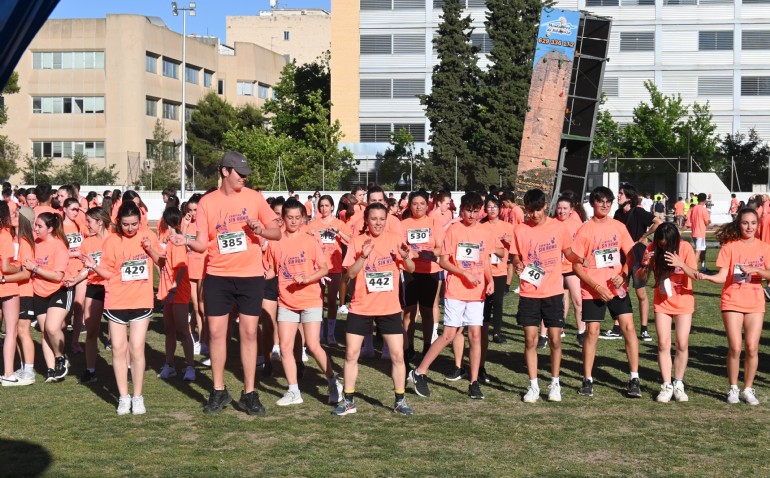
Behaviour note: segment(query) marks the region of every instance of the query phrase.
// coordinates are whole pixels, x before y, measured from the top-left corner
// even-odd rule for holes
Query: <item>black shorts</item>
[[[272,301],[277,302],[278,300],[278,280],[277,276],[269,280],[265,280],[264,293],[263,299]]]
[[[405,306],[407,307],[419,304],[419,306],[432,308],[439,285],[439,272],[434,273],[415,273],[411,274],[411,280],[405,281]]]
[[[547,328],[564,328],[564,309],[563,294],[559,295],[543,298],[520,297],[519,302],[519,308],[517,314],[517,321],[519,325],[523,327],[534,326],[539,327],[542,320]]]
[[[62,287],[48,297],[44,297],[34,294],[33,301],[33,309],[36,316],[45,315],[49,308],[61,308],[69,311],[72,304],[73,296],[73,290],[68,288]]]
[[[105,298],[105,289],[103,285],[96,285],[88,284],[86,290],[86,297],[94,300],[104,302]]]
[[[20,313],[19,318],[23,320],[36,320],[36,315],[34,309],[34,302],[33,297],[20,297]]]
[[[573,272],[567,272],[569,273],[564,273],[562,274],[563,278],[563,287],[567,292],[568,288],[568,287],[566,279],[568,277],[577,275]]]
[[[353,313],[349,313],[347,317],[346,332],[355,335],[364,336],[369,335],[372,329],[372,322],[375,321],[381,334],[385,335],[402,334],[404,333],[402,318],[401,313],[395,313],[390,315],[374,316],[366,316]]]
[[[606,310],[609,309],[610,315],[614,319],[621,315],[633,313],[630,297],[627,293],[623,300],[616,296],[609,302],[605,302],[600,299],[583,299],[582,318],[583,322],[600,322],[604,320],[606,314]]]
[[[206,316],[224,316],[230,314],[233,305],[237,305],[239,314],[259,317],[261,313],[263,296],[265,289],[265,277],[223,277],[206,274],[203,280],[203,294],[206,312]]]
[[[135,322],[151,318],[153,313],[153,309],[113,309],[107,310],[105,309],[103,313],[108,320],[122,325],[127,325],[131,322]]]

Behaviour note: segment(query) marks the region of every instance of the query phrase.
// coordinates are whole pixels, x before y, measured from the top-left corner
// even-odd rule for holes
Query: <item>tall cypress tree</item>
[[[421,170],[421,180],[423,184],[436,185],[447,189],[455,187],[455,160],[458,166],[457,183],[459,188],[475,188],[483,185],[486,170],[479,162],[471,140],[478,131],[475,103],[480,72],[477,63],[477,49],[471,45],[470,38],[472,31],[470,15],[462,19],[461,14],[464,2],[460,0],[446,0],[443,7],[442,21],[438,29],[438,37],[433,40],[436,46],[439,63],[433,68],[431,93],[420,97],[422,104],[426,105],[426,115],[430,122],[432,133],[429,141],[432,147],[430,159]]]
[[[487,33],[492,43],[492,49],[488,56],[492,64],[482,77],[478,110],[480,130],[475,147],[482,162],[499,171],[504,185],[514,186],[525,117],[528,107],[528,99],[540,12],[544,4],[539,0],[487,0],[488,13],[485,24]]]

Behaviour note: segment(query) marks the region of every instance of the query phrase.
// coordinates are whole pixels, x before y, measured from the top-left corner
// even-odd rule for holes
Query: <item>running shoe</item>
[[[68,372],[68,364],[66,358],[63,356],[55,358],[54,378],[58,381],[64,379]]]
[[[684,383],[681,381],[675,381],[673,385],[673,393],[674,399],[678,402],[688,402],[689,398],[684,389]]]
[[[578,332],[576,335],[576,337],[579,347],[583,347],[585,339],[585,332]]]
[[[19,377],[14,374],[13,373],[10,377],[0,376],[0,383],[3,387],[20,386],[21,384],[19,378]]]
[[[146,414],[146,408],[145,408],[143,396],[134,396],[131,401],[132,407],[132,414],[137,415]]]
[[[766,301],[770,301],[770,286],[763,288],[764,293],[766,298]]]
[[[196,377],[196,372],[194,367],[192,366],[186,366],[183,378],[184,381],[188,381],[190,382],[195,381]]]
[[[415,393],[422,397],[430,397],[430,390],[428,385],[427,376],[424,374],[417,374],[415,370],[411,370],[408,375],[408,379],[414,384]]]
[[[652,340],[652,338],[648,330],[643,330],[640,335],[640,340],[641,340],[645,342],[651,342]]]
[[[531,386],[529,386],[527,392],[523,397],[523,403],[536,403],[539,399],[540,390]]]
[[[278,346],[274,346],[272,350],[271,357],[271,359],[275,361],[279,361],[281,360],[281,356],[280,349]]]
[[[356,413],[356,406],[355,401],[351,399],[352,400],[343,399],[335,409],[330,413],[337,416],[343,416]]]
[[[549,386],[548,402],[562,402],[561,394],[561,390],[560,383],[553,382]]]
[[[129,414],[131,410],[132,400],[130,396],[126,396],[124,397],[120,397],[117,409],[117,415],[124,415]]]
[[[302,348],[302,352],[301,361],[305,363],[309,361],[309,358],[307,354],[307,350],[306,347],[304,347]]]
[[[627,391],[627,396],[630,398],[641,398],[642,396],[640,385],[640,380],[637,378],[633,378],[629,380]]]
[[[48,383],[54,383],[58,381],[56,378],[54,369],[48,368],[45,375],[46,377],[45,382]]]
[[[512,291],[516,294],[519,294],[520,292],[520,287],[515,287],[517,288]]]
[[[600,335],[600,339],[610,340],[622,339],[622,334],[618,331],[620,330],[615,330],[615,328],[611,328],[613,329],[608,329],[605,333]]]
[[[727,397],[727,403],[730,404],[736,404],[740,402],[740,392],[737,387],[731,387],[728,392]]]
[[[660,391],[656,398],[656,402],[665,403],[671,402],[670,401],[673,396],[674,392],[674,387],[670,384],[664,382],[661,386]]]
[[[161,379],[169,379],[177,376],[177,372],[172,365],[165,363],[157,377]]]
[[[548,345],[548,341],[547,336],[539,336],[538,341],[537,348],[541,350],[545,349]]]
[[[281,399],[277,400],[276,405],[280,406],[284,406],[297,405],[304,402],[300,392],[287,391]]]
[[[431,337],[431,344],[433,344],[437,339],[438,341],[439,335],[437,330],[436,330],[434,330]]]
[[[507,342],[506,338],[500,334],[494,334],[492,340],[495,343],[499,344],[503,344]]]
[[[195,341],[193,345],[194,349],[193,351],[195,355],[200,355],[201,351],[201,346],[200,342],[196,341]]]
[[[406,398],[402,398],[401,400],[396,400],[394,404],[394,408],[393,409],[394,413],[409,416],[414,414],[413,410],[408,404]]]
[[[93,383],[97,382],[97,377],[95,372],[91,372],[87,368],[81,375],[78,380],[79,385],[80,384],[84,384],[84,385]]]
[[[743,401],[749,405],[756,406],[754,405],[759,405],[759,401],[756,397],[755,392],[753,388],[744,388],[744,390],[740,393],[740,397]]]
[[[205,413],[215,413],[220,411],[232,401],[232,398],[226,389],[220,390],[213,389],[211,393],[208,400],[207,404],[204,406],[203,411]]]
[[[34,384],[36,380],[36,376],[33,370],[26,371],[23,367],[15,371],[14,375],[16,375],[19,380],[19,385],[29,385]]]
[[[347,315],[349,312],[348,308],[345,303],[338,308],[338,313],[340,314]],[[351,412],[354,413],[356,412]]]
[[[455,367],[452,371],[445,375],[444,379],[447,381],[453,381],[451,382],[457,381],[461,379],[467,379],[468,377],[467,373],[464,368],[460,367]]]
[[[490,377],[486,372],[485,367],[480,367],[478,374],[478,380],[483,383],[488,384],[492,381]]]
[[[578,394],[582,395],[583,396],[592,397],[593,395],[593,383],[592,381],[585,378],[582,381],[582,385],[578,390]]]
[[[560,336],[562,338],[566,337],[566,334],[564,329],[562,328]]]
[[[210,367],[211,365],[211,360],[210,356],[204,356],[200,361],[200,362],[202,365]]]
[[[238,403],[240,408],[245,411],[250,415],[265,415],[265,409],[260,400],[257,391],[253,391],[247,394],[242,393]]]
[[[479,400],[484,399],[484,394],[482,393],[480,385],[478,381],[475,381],[469,384],[469,394],[470,398]]]

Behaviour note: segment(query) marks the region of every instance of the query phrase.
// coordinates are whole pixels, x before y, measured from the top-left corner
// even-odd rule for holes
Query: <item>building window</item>
[[[33,52],[33,69],[104,69],[104,51],[78,51],[76,52]]]
[[[399,123],[393,125],[393,131],[396,132],[400,131],[401,129],[405,129],[408,133],[412,135],[414,139],[414,142],[425,142],[425,123],[409,124],[397,124]]]
[[[699,31],[699,51],[728,50],[733,50],[733,38],[734,36],[733,31]]]
[[[395,34],[393,37],[393,54],[425,54],[425,38],[424,34]]]
[[[224,93],[224,80],[222,79],[218,79],[217,85],[217,91],[219,95],[223,95]]]
[[[734,81],[732,76],[700,76],[698,79],[698,96],[733,96],[733,86]]]
[[[242,81],[237,81],[237,96],[254,96],[254,82]]]
[[[478,52],[483,54],[487,54],[491,52],[492,48],[492,43],[487,33],[472,33],[471,36],[471,43],[474,47],[478,48]]]
[[[157,72],[157,64],[158,56],[152,54],[148,52],[146,55],[146,72],[156,74]]]
[[[199,75],[200,69],[190,66],[185,66],[185,82],[197,85],[199,82]]]
[[[770,0],[743,0],[742,4],[765,4],[770,3]]]
[[[71,157],[75,154],[83,154],[90,158],[104,158],[104,141],[39,141],[33,143],[33,156],[39,158],[43,157],[50,158],[62,158]]]
[[[610,97],[619,97],[619,78],[615,77],[604,77],[602,85],[602,92],[605,96]]]
[[[193,113],[195,109],[193,106],[187,105],[185,109],[185,121],[188,122],[191,120],[192,116]]]
[[[654,51],[655,45],[655,36],[654,32],[620,32],[620,52]]]
[[[179,120],[179,109],[180,105],[163,101],[163,118],[173,120]]]
[[[157,117],[157,109],[158,99],[146,97],[146,115],[148,116]]]
[[[586,7],[608,7],[615,6],[615,7],[619,6],[619,0],[586,0]]]
[[[486,9],[486,0],[467,0],[467,8],[470,9]]]
[[[747,76],[741,78],[741,96],[770,96],[770,76]]]
[[[393,79],[393,98],[415,98],[419,95],[425,94],[425,83],[424,79]]]
[[[386,54],[392,54],[392,35],[361,35],[360,40],[360,55]]]
[[[213,72],[206,70],[204,70],[204,87],[210,88],[212,86],[213,78]]]
[[[391,79],[360,79],[360,99],[373,98],[391,98]]]
[[[770,30],[757,30],[755,31],[747,30],[742,31],[742,48],[745,50],[770,50]]]
[[[104,113],[104,97],[33,97],[33,114],[100,114]]]
[[[165,58],[163,60],[163,76],[170,77],[168,78],[178,79],[178,73],[179,63],[169,59]]]
[[[426,0],[393,0],[393,10],[417,9],[421,9],[419,10],[425,9]]]
[[[392,10],[392,0],[360,0],[360,11],[375,10]]]
[[[269,85],[261,84],[263,83],[258,83],[258,97],[262,99],[266,99],[269,98],[269,89],[270,89]]]
[[[289,41],[290,39],[290,32],[288,31],[284,31],[283,33],[283,37],[284,41]]]
[[[383,123],[379,124],[360,124],[360,142],[388,142],[391,129],[391,125],[388,123]]]
[[[697,5],[697,0],[664,0],[663,3],[665,5]]]

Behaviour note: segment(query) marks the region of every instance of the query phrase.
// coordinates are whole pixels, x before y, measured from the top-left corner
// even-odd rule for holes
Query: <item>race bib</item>
[[[660,284],[659,289],[660,287],[660,292],[665,294],[669,297],[673,296],[673,286],[671,281],[670,278],[667,278]]]
[[[79,233],[73,233],[65,235],[68,242],[70,249],[74,249],[80,247],[83,241],[83,235]]]
[[[409,229],[407,232],[407,240],[409,244],[419,244],[428,243],[430,238],[430,231],[429,227],[424,229]]]
[[[377,292],[393,291],[393,274],[392,270],[387,272],[367,272],[365,276],[368,292],[372,293]]]
[[[321,239],[321,243],[324,244],[334,244],[336,241],[336,234],[333,232],[327,229],[328,230],[322,230],[318,231]]]
[[[217,238],[220,254],[230,254],[239,252],[243,252],[247,250],[246,235],[244,231],[237,231],[239,232],[234,232],[218,234]]]
[[[459,243],[457,247],[456,254],[456,259],[460,261],[479,262],[480,254],[480,245],[475,243]]]
[[[502,261],[500,257],[499,257],[494,253],[490,255],[490,263],[493,265],[500,264]]]
[[[100,263],[101,258],[102,254],[101,252],[96,252],[88,255],[95,261],[96,265],[99,265]]]
[[[610,248],[606,249],[598,250],[594,251],[594,255],[597,269],[610,267],[620,265],[620,256],[618,248]]]
[[[528,264],[524,269],[519,279],[526,281],[530,283],[536,287],[540,287],[542,283],[545,273],[543,269],[536,265],[532,264]]]
[[[139,260],[128,261],[122,264],[121,271],[122,281],[127,282],[141,280],[148,280],[148,259],[143,259]]]
[[[742,272],[740,268],[743,264],[735,264],[733,272],[733,283],[749,283],[751,282],[750,278],[750,274],[746,274]]]

